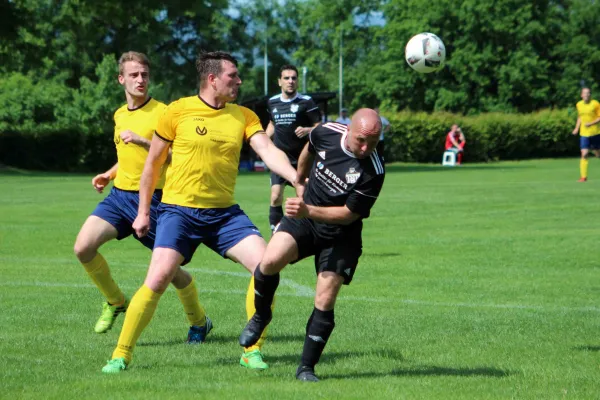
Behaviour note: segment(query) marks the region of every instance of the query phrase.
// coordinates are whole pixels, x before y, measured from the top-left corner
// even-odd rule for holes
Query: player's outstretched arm
[[[297,175],[296,171],[292,166],[287,156],[275,146],[269,137],[263,133],[257,133],[252,136],[249,143],[252,148],[267,166],[271,170],[280,176],[284,178],[293,184],[297,183]]]
[[[138,214],[133,224],[133,228],[138,236],[142,237],[146,235],[150,227],[150,209],[152,197],[160,173],[160,169],[167,159],[170,143],[162,140],[158,136],[154,135],[144,167],[140,182],[139,201]]]

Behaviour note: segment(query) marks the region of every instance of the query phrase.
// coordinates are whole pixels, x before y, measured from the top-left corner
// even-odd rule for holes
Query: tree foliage
[[[268,51],[267,93],[278,93],[277,77],[280,66],[289,62],[308,69],[307,91],[336,91],[340,89],[339,59],[343,58],[343,105],[352,109],[380,105],[384,110],[442,111],[471,116],[487,112],[528,113],[541,109],[571,107],[578,99],[581,85],[596,87],[600,77],[600,3],[593,0],[465,0],[458,2],[447,0],[242,0],[202,0],[197,2],[156,0],[117,2],[103,2],[88,0],[0,0],[0,134],[21,132],[34,137],[44,132],[72,131],[95,137],[100,143],[112,132],[112,112],[124,101],[121,89],[116,82],[116,62],[122,51],[135,50],[148,53],[152,64],[151,73],[155,97],[167,102],[197,92],[197,80],[194,62],[199,50],[227,50],[238,57],[243,81],[242,98],[264,96],[264,77],[263,52]],[[447,50],[447,64],[440,72],[420,75],[409,68],[404,59],[404,46],[411,36],[422,31],[434,32],[444,40]]]

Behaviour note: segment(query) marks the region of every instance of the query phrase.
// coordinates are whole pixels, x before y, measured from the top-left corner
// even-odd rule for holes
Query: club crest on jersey
[[[201,130],[199,126],[196,127],[196,132],[197,134],[202,136],[207,134],[207,128],[205,127],[204,126]]]
[[[318,155],[324,160],[326,159],[326,153],[325,151],[321,151],[317,153],[319,154]]]
[[[350,168],[348,172],[346,174],[346,182],[350,184],[352,184],[356,183],[361,174],[361,173],[356,171],[355,168]]]
[[[299,107],[299,105],[297,104],[293,104],[290,106],[290,110],[292,113],[296,113],[298,111]]]

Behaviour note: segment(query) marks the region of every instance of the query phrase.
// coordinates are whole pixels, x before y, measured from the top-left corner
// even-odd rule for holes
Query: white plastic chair
[[[445,151],[443,155],[442,165],[445,166],[455,166],[456,164],[456,153],[453,151],[448,150],[450,151]]]

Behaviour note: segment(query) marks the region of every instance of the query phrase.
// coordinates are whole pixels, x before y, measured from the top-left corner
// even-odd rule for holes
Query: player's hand
[[[592,124],[590,123],[585,123],[585,126],[586,128],[592,126]]]
[[[99,174],[95,176],[92,180],[92,184],[94,188],[98,193],[102,193],[104,189],[109,183],[111,181],[110,176],[109,174],[105,173],[101,174]]]
[[[308,207],[304,202],[302,198],[287,198],[285,205],[285,216],[298,219],[303,218],[308,216]]]
[[[578,130],[576,129],[574,130],[573,130],[572,134],[575,135],[579,134],[578,133]]]
[[[143,214],[138,214],[132,225],[132,227],[139,238],[141,238],[147,235],[149,231],[150,227],[150,219],[149,215]]]
[[[302,138],[308,135],[310,132],[312,128],[308,127],[298,127],[295,129],[295,133],[298,138]]]
[[[126,130],[122,132],[121,131],[120,136],[122,141],[126,144],[132,143],[135,144],[139,144],[140,142],[140,136],[133,132],[129,130]]]

